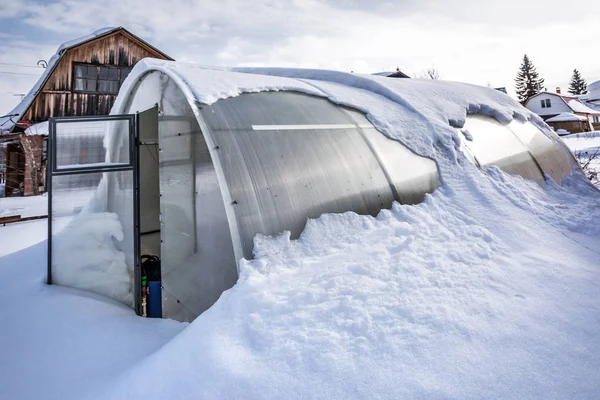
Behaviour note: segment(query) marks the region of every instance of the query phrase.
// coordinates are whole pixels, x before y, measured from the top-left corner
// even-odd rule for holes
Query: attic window
[[[542,99],[541,102],[541,107],[544,108],[549,108],[551,107],[551,103],[550,99]]]
[[[74,70],[74,80],[73,87],[75,92],[95,93],[108,94],[117,94],[122,83],[131,70],[131,68],[122,68],[109,66],[105,66],[82,64],[76,64]]]

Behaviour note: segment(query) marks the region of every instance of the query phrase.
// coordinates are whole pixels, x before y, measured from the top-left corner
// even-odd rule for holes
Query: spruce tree
[[[574,69],[572,77],[569,86],[568,90],[570,94],[575,95],[581,95],[587,93],[587,82],[582,77],[580,73],[577,69]]]
[[[526,54],[524,57],[519,71],[515,80],[516,84],[516,92],[519,100],[523,105],[527,99],[541,92],[544,83],[544,79],[540,78],[538,73]]]

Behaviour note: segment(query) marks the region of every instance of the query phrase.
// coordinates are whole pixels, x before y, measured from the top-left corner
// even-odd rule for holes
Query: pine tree
[[[516,92],[519,100],[523,105],[527,99],[541,92],[544,83],[544,79],[540,78],[534,66],[525,54],[519,71],[515,80],[516,84]]]
[[[580,73],[577,69],[574,69],[572,77],[569,86],[568,90],[570,94],[577,95],[587,94],[587,82],[582,77]]]

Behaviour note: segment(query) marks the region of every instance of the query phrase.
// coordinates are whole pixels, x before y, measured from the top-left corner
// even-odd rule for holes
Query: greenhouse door
[[[141,286],[139,243],[139,204],[137,127],[142,116],[140,114],[96,117],[74,117],[56,118],[49,121],[50,132],[48,177],[48,263],[47,284],[58,284],[92,292],[112,298],[133,308],[140,314]]]

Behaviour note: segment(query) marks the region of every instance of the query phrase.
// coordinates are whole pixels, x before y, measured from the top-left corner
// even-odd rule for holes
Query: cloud
[[[214,65],[277,66],[325,68],[359,72],[372,72],[400,68],[416,74],[435,65],[443,78],[485,85],[511,87],[524,52],[530,56],[550,87],[566,84],[573,69],[578,68],[588,80],[600,79],[600,67],[593,57],[597,39],[595,15],[600,11],[600,4],[591,0],[580,0],[577,7],[585,12],[566,12],[563,1],[549,0],[544,2],[528,0],[483,1],[477,0],[405,0],[401,1],[377,0],[257,0],[251,1],[229,0],[105,0],[101,2],[83,2],[72,0],[45,2],[31,1],[9,6],[6,14],[27,24],[39,32],[47,32],[66,41],[104,26],[124,26],[176,59]],[[34,64],[39,58],[49,58],[60,42],[45,43],[45,35],[29,37],[30,45],[18,51],[20,59]],[[5,81],[0,77],[0,93],[5,90]],[[41,48],[53,48],[41,56]],[[16,39],[7,37],[2,43],[11,42]],[[0,46],[1,55],[10,50]],[[5,108],[0,97],[0,111]]]

